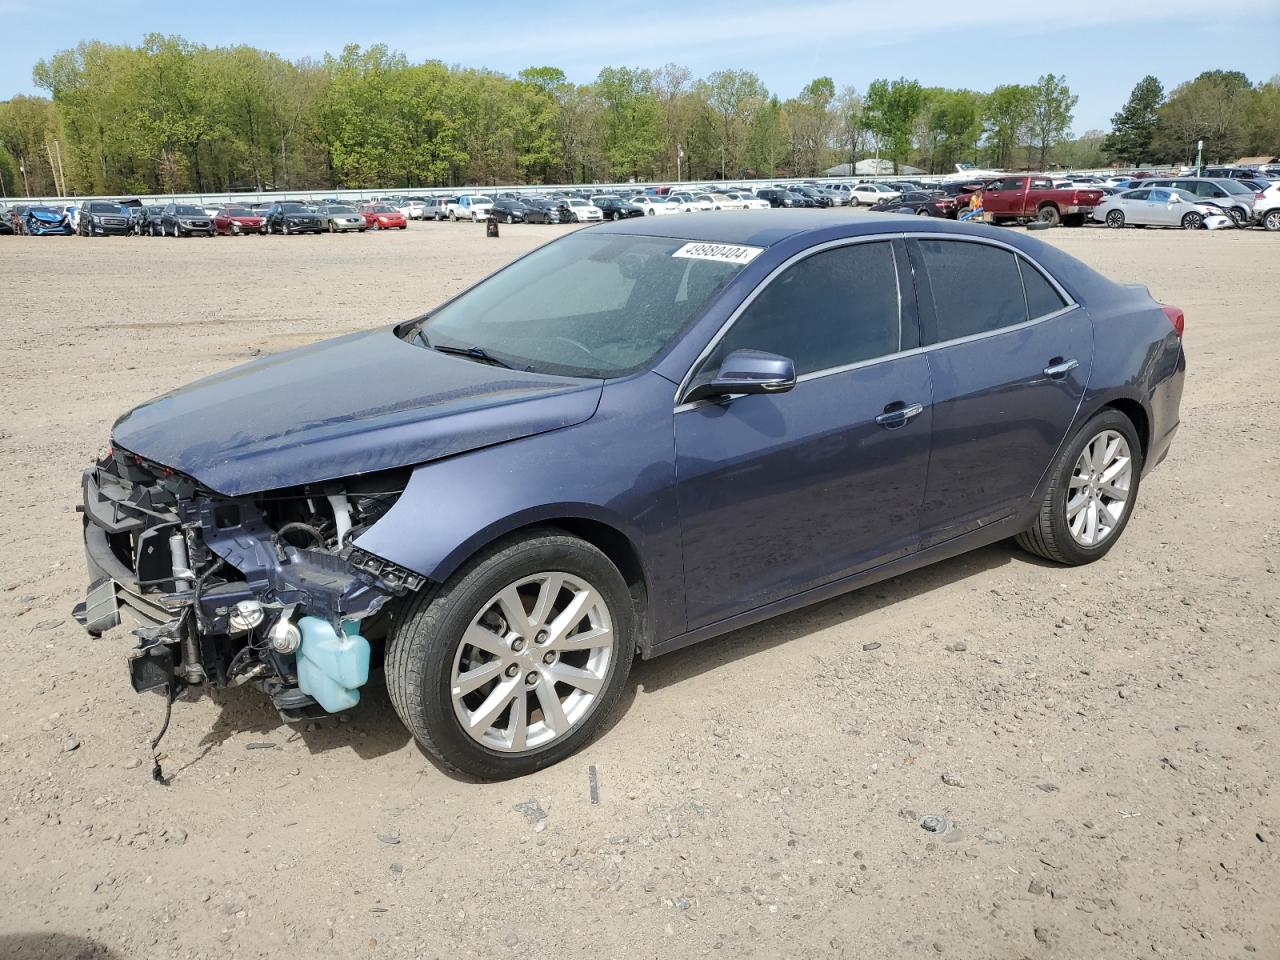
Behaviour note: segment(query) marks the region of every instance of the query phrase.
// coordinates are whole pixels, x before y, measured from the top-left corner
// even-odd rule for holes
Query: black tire
[[[1123,211],[1116,209],[1112,209],[1106,214],[1105,221],[1107,227],[1114,229],[1121,229],[1126,225]]]
[[[1240,208],[1234,207],[1230,207],[1228,213],[1236,227],[1245,227],[1248,223],[1248,214]]]
[[[1193,211],[1185,214],[1181,221],[1181,227],[1186,230],[1198,229],[1204,226],[1204,217],[1198,212]]]
[[[1061,216],[1057,207],[1050,204],[1040,208],[1037,214],[1037,218],[1040,222],[1045,223],[1051,226],[1057,226],[1061,221]]]
[[[1065,446],[1051,471],[1051,479],[1034,523],[1029,529],[1016,537],[1016,542],[1025,550],[1042,558],[1068,565],[1082,565],[1099,559],[1107,553],[1121,537],[1132,514],[1139,493],[1143,456],[1137,432],[1129,418],[1117,410],[1105,409],[1089,420]],[[1071,535],[1066,518],[1066,501],[1069,481],[1077,460],[1089,442],[1105,430],[1114,430],[1123,436],[1130,450],[1132,471],[1129,490],[1122,517],[1111,533],[1098,545],[1090,547],[1078,543]]]
[[[396,712],[419,743],[445,766],[486,780],[500,780],[525,775],[563,760],[584,745],[614,709],[625,685],[635,649],[635,612],[628,586],[612,562],[598,548],[550,527],[501,541],[479,554],[433,593],[423,593],[409,602],[388,638],[385,664],[387,689]],[[608,607],[616,638],[606,680],[589,711],[570,731],[542,747],[513,755],[490,749],[468,735],[454,713],[450,684],[455,654],[464,632],[489,599],[505,586],[521,578],[545,571],[559,571],[583,577],[598,589]]]
[[[1266,212],[1262,215],[1262,224],[1265,230],[1272,232],[1280,232],[1280,207]]]

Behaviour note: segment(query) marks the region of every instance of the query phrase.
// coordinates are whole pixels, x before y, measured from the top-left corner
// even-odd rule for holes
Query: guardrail
[[[333,189],[223,192],[131,195],[127,194],[25,197],[0,197],[0,206],[18,203],[57,205],[78,204],[94,200],[141,199],[145,204],[188,203],[205,206],[296,200],[311,201],[326,199],[354,202],[363,202],[390,196],[416,196],[425,197],[514,192],[520,194],[540,194],[562,190],[612,191],[657,186],[683,187],[693,189],[716,186],[743,186],[748,188],[811,183],[856,183],[903,179],[932,183],[958,180],[957,174],[933,175],[906,175],[885,174],[878,176],[807,177],[677,181],[661,180],[644,183],[614,182],[568,184],[546,184],[474,185],[453,188],[437,187],[389,187],[377,189]],[[1112,176],[1116,170],[1105,168],[1052,172],[1046,176],[1085,175]],[[1164,168],[1147,168],[1143,172],[1178,174],[1177,165]]]

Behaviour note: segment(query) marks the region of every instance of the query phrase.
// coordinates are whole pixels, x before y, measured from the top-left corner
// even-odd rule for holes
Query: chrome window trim
[[[701,400],[685,403],[680,402],[697,370],[740,316],[753,303],[757,296],[788,268],[812,255],[829,249],[861,243],[916,239],[943,240],[984,244],[1009,251],[1038,271],[1066,302],[1059,310],[1015,324],[865,360],[812,372],[797,377],[797,384],[905,357],[980,340],[1022,329],[1060,317],[1078,308],[1079,304],[1052,274],[1031,257],[1012,245],[995,238],[962,236],[917,231],[841,238],[810,247],[793,255],[773,269],[730,315],[696,358],[682,379],[673,398],[675,414],[715,401]],[[899,318],[899,343],[901,347],[902,325],[901,279],[898,273],[897,254],[894,250],[895,276],[898,280]]]

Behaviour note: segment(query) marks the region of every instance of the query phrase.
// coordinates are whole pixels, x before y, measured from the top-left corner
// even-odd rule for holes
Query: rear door
[[[933,392],[933,434],[925,500],[921,517],[922,548],[944,542],[1011,515],[1027,503],[1064,440],[1081,401],[1092,364],[1093,338],[1089,316],[1036,266],[1004,244],[968,239],[918,238],[908,242],[915,271],[923,337]]]

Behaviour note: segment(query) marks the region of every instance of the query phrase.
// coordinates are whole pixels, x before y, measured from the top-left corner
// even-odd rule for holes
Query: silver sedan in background
[[[1220,215],[1224,212],[1219,208],[1201,203],[1197,197],[1185,190],[1167,187],[1144,187],[1123,192],[1107,198],[1093,210],[1092,218],[1116,229],[1129,225],[1140,226],[1175,227],[1185,229],[1198,229],[1204,226],[1205,219],[1210,216]]]
[[[364,232],[367,227],[365,218],[351,206],[336,204],[334,205],[322,205],[317,208],[317,214],[320,218],[323,225],[329,232],[338,232],[353,231]]]

